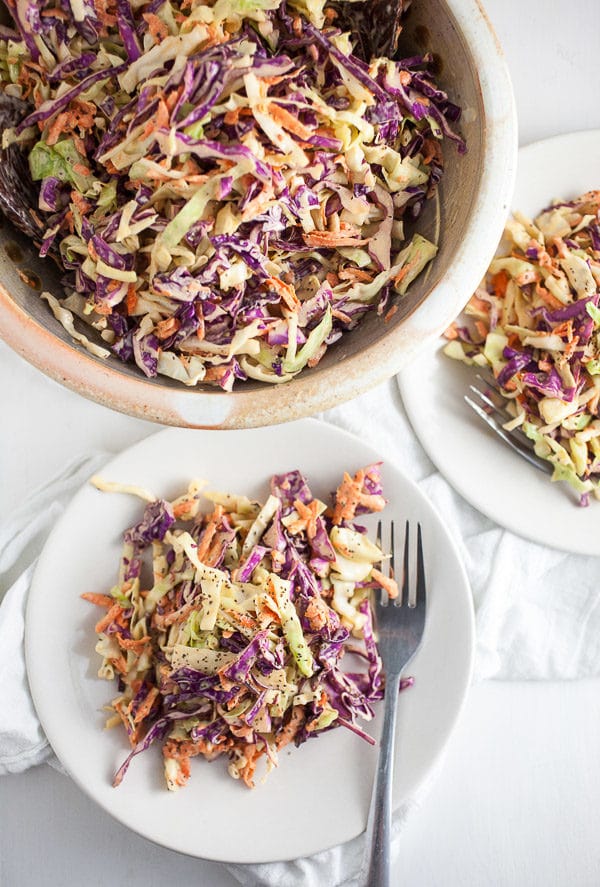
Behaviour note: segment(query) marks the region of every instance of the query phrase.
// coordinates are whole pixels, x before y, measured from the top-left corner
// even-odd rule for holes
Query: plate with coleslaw
[[[424,644],[409,668],[401,700],[394,791],[395,808],[411,797],[438,760],[459,716],[470,680],[474,637],[472,603],[468,581],[454,545],[436,512],[415,485],[358,439],[332,426],[310,419],[273,429],[227,432],[161,431],[115,457],[75,497],[54,530],[38,562],[28,604],[26,635],[27,670],[35,706],[51,745],[68,773],[93,800],[126,826],[160,845],[197,857],[240,863],[276,861],[313,854],[357,836],[365,827],[382,712],[380,665],[370,622],[368,598],[371,588],[384,587],[394,595],[375,540],[376,519],[421,522],[426,552],[428,611]],[[46,655],[49,637],[54,640],[52,657]]]
[[[600,508],[600,230],[600,130],[561,135],[520,149],[516,188],[504,238],[482,284],[445,337],[397,377],[410,422],[430,458],[456,490],[477,509],[506,528],[533,541],[577,554],[598,555],[597,527]],[[493,373],[505,396],[507,428],[516,428],[534,443],[536,453],[552,465],[552,476],[536,471],[486,428],[463,401],[476,373]]]

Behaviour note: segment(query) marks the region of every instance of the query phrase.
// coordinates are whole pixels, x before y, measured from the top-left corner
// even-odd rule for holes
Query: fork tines
[[[400,608],[405,603],[411,608],[425,604],[426,586],[421,524],[417,523],[417,554],[415,594],[411,598],[410,591],[410,522],[406,519],[403,556],[403,573],[398,596],[395,600],[390,600],[387,592],[383,588],[380,596],[375,595],[375,602],[380,606],[386,607],[389,602]],[[389,578],[395,579],[395,538],[394,521],[392,520],[389,527],[390,543],[389,549],[390,553],[388,561],[389,565],[388,570]],[[376,541],[378,546],[383,550],[382,535],[382,522],[378,521]]]
[[[473,411],[486,423],[488,427],[510,447],[532,465],[547,474],[553,474],[553,465],[535,454],[533,442],[518,428],[510,430],[505,429],[500,421],[495,418],[493,412],[506,420],[506,414],[499,404],[490,395],[490,387],[496,395],[501,398],[496,379],[493,384],[479,374],[475,377],[483,383],[484,391],[472,384],[469,387],[471,392],[479,399],[480,403],[476,403],[470,396],[464,394],[464,400]]]

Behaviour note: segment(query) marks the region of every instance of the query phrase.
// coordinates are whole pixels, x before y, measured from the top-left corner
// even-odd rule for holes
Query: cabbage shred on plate
[[[56,255],[66,272],[67,298],[45,295],[57,317],[72,331],[74,314],[98,330],[104,346],[78,336],[96,355],[134,361],[149,378],[161,373],[190,386],[206,380],[230,391],[236,379],[284,382],[321,359],[327,348],[371,310],[387,316],[396,311],[393,302],[432,259],[437,247],[417,234],[408,239],[404,224],[416,220],[444,171],[440,145],[446,136],[465,146],[450,128],[461,112],[433,82],[430,56],[363,61],[354,54],[351,33],[336,28],[337,12],[321,0],[217,0],[213,2],[153,0],[61,0],[31,4],[8,0],[18,32],[0,28],[0,72],[4,94],[26,102],[21,124],[4,132],[4,146],[17,140],[28,152],[32,178],[39,183],[39,210],[45,226],[42,254]]]
[[[185,493],[170,503],[139,489],[92,479],[99,489],[135,493],[148,501],[141,521],[125,532],[119,579],[109,594],[85,593],[83,597],[106,611],[96,626],[99,639],[95,650],[103,657],[99,677],[118,680],[119,694],[111,703],[108,727],[123,723],[133,749],[115,776],[114,784],[119,785],[132,758],[156,741],[162,742],[166,782],[171,791],[187,783],[192,756],[229,758],[229,774],[253,788],[256,765],[262,757],[267,772],[277,765],[279,751],[293,741],[296,745],[340,724],[373,743],[356,721],[373,718],[372,702],[383,697],[382,667],[373,632],[369,596],[371,589],[384,589],[391,596],[398,594],[397,584],[378,569],[384,555],[362,527],[351,524],[355,516],[383,510],[384,504],[378,463],[344,477],[329,508],[312,494],[301,472],[293,471],[271,478],[271,493],[263,504],[229,493],[201,491],[203,485],[193,481]],[[202,499],[211,506],[208,513],[201,512]]]
[[[532,221],[517,212],[506,226],[506,244],[491,264],[485,279],[468,304],[465,312],[473,322],[467,325],[452,324],[446,335],[451,340],[444,350],[448,356],[476,365],[490,367],[505,396],[511,419],[503,426],[510,430],[519,428],[534,442],[536,454],[554,464],[553,480],[567,481],[580,496],[580,504],[588,506],[590,493],[600,499],[600,191],[591,191],[571,201],[553,203]]]

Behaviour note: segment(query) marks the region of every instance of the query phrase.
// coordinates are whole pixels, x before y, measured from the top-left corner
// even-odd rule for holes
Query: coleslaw
[[[383,697],[384,683],[373,627],[369,597],[371,589],[384,589],[391,596],[398,595],[397,583],[379,570],[384,554],[354,517],[384,509],[379,463],[345,475],[329,506],[314,497],[299,470],[272,477],[270,494],[262,504],[241,495],[207,491],[195,480],[182,495],[169,502],[145,490],[91,479],[103,491],[133,493],[147,502],[141,520],[125,532],[118,581],[108,594],[84,593],[82,597],[105,611],[96,625],[100,678],[117,681],[118,695],[111,701],[107,726],[123,725],[132,748],[114,777],[114,786],[120,783],[132,759],[156,742],[162,743],[166,786],[174,791],[189,779],[191,757],[228,758],[228,773],[253,788],[257,763],[263,759],[266,774],[277,765],[279,752],[293,741],[297,745],[339,725],[374,743],[358,722],[373,718],[372,703]]]
[[[23,120],[3,132],[3,147],[18,144],[27,150],[32,178],[39,186],[39,216],[44,224],[41,255],[53,255],[65,271],[66,298],[43,294],[58,320],[72,333],[75,317],[86,322],[88,336],[79,331],[77,339],[98,357],[116,356],[137,365],[147,377],[166,376],[190,386],[207,381],[229,391],[239,379],[281,384],[320,361],[327,349],[373,309],[389,320],[412,282],[435,255],[437,246],[407,228],[435,192],[443,171],[442,140],[451,139],[464,151],[464,141],[451,130],[461,112],[433,82],[432,57],[359,59],[352,33],[336,27],[337,11],[323,0],[141,0],[44,0],[35,4],[7,0],[17,29],[0,28],[0,77],[3,94],[23,103]]]
[[[470,364],[490,367],[501,387],[511,419],[503,426],[508,429],[518,428],[534,442],[536,454],[554,464],[553,481],[566,481],[579,495],[581,505],[589,505],[590,494],[600,497],[600,191],[591,191],[573,200],[551,204],[533,221],[516,212],[506,226],[506,243],[490,266],[485,279],[464,310],[471,322],[464,326],[454,322],[445,335],[451,340],[444,350],[447,355]]]

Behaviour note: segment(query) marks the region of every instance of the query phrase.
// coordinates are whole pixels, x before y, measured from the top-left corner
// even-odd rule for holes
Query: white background
[[[394,883],[422,887],[594,887],[600,886],[600,680],[571,683],[485,684],[473,687],[460,723],[448,747],[444,767],[425,802],[406,827],[395,864]],[[0,779],[0,887],[67,887],[158,887],[167,883],[230,887],[236,883],[221,866],[199,862],[154,846],[118,825],[65,778],[44,765],[24,774]],[[600,45],[600,1],[590,0],[487,0],[487,9],[503,45],[514,84],[522,144],[562,132],[600,127],[598,52]],[[114,452],[155,430],[155,426],[116,414],[81,399],[42,376],[0,343],[0,370],[3,380],[3,433],[0,448],[0,504],[3,517],[22,495],[61,469],[68,457],[100,448]]]

